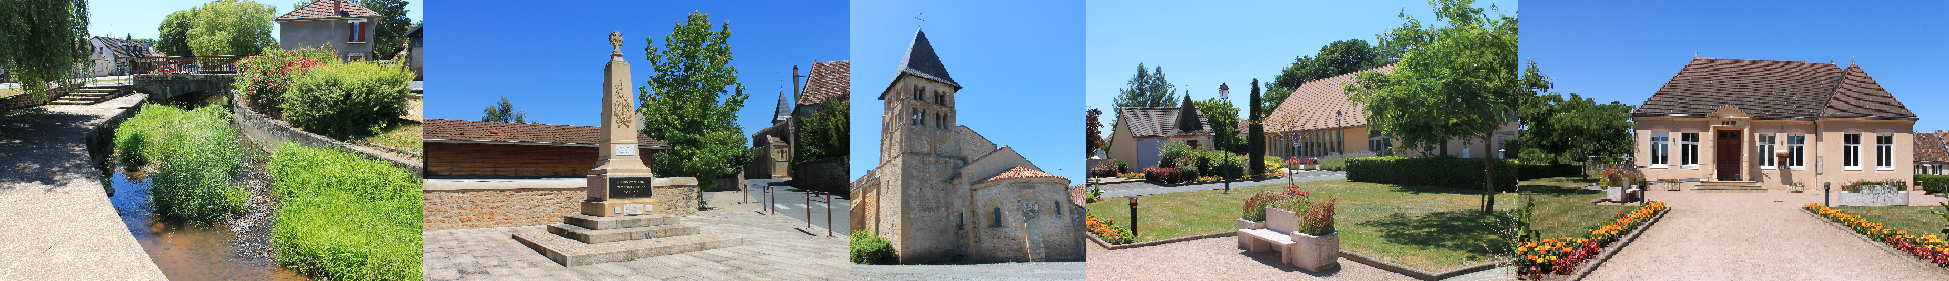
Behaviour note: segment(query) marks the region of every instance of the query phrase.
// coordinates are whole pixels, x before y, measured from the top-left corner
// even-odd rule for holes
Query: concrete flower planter
[[[1339,267],[1337,262],[1340,254],[1338,233],[1336,231],[1323,235],[1317,236],[1295,232],[1291,235],[1295,243],[1292,264],[1310,272],[1321,272]]]

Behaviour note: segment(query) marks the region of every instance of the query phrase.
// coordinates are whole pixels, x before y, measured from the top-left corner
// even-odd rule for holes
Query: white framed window
[[[1842,135],[1844,144],[1843,151],[1843,171],[1861,170],[1861,159],[1862,155],[1860,150],[1861,140],[1861,134],[1857,133],[1850,133]]]
[[[1777,134],[1758,134],[1757,137],[1758,151],[1757,155],[1760,155],[1759,163],[1760,169],[1776,169],[1777,163],[1777,157],[1774,156],[1774,151],[1776,146]]]
[[[365,61],[366,57],[365,53],[354,52],[356,53],[347,53],[347,61]]]
[[[1653,132],[1651,135],[1650,157],[1651,163],[1650,168],[1668,168],[1669,160],[1670,145],[1671,141],[1668,132]]]
[[[1894,159],[1893,161],[1894,152],[1893,148],[1894,138],[1893,134],[1876,134],[1876,145],[1877,153],[1876,164],[1877,170],[1890,171],[1894,170]]]
[[[1805,135],[1799,134],[1789,134],[1787,138],[1788,151],[1790,155],[1786,164],[1792,170],[1805,170]]]
[[[1680,147],[1681,159],[1681,169],[1699,169],[1698,150],[1699,147],[1700,133],[1694,132],[1681,133]]]

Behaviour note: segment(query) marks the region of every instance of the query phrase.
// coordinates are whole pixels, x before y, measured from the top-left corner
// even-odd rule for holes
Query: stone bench
[[[1281,263],[1293,264],[1297,245],[1294,238],[1298,224],[1298,218],[1296,213],[1276,208],[1267,207],[1266,221],[1263,223],[1265,228],[1242,228],[1237,230],[1237,238],[1241,247],[1250,252],[1276,251],[1281,253]]]

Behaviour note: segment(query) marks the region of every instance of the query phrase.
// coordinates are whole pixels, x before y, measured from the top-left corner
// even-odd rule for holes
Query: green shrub
[[[1519,164],[1517,167],[1518,180],[1526,180],[1555,177],[1570,177],[1583,176],[1583,166],[1574,164]]]
[[[1362,151],[1361,152],[1349,153],[1344,154],[1336,153],[1323,157],[1319,159],[1319,169],[1323,170],[1338,171],[1346,171],[1346,159],[1362,157],[1372,157],[1378,155],[1372,152]]]
[[[358,138],[375,134],[374,128],[400,117],[409,93],[408,86],[414,75],[390,63],[355,62],[357,63],[332,64],[313,68],[293,80],[291,86],[284,94],[284,114],[292,124],[305,130],[343,140]]]
[[[1265,157],[1261,159],[1264,161],[1264,166],[1267,171],[1276,171],[1285,168],[1286,164],[1284,160],[1277,157]]]
[[[244,210],[250,192],[232,183],[233,175],[241,168],[239,148],[229,122],[230,118],[228,108],[221,106],[208,106],[190,111],[162,104],[146,107],[117,128],[115,142],[118,156],[126,164],[138,167],[154,164],[157,172],[149,176],[151,183],[149,194],[159,216],[199,223],[218,221]]]
[[[850,249],[849,254],[851,262],[857,264],[879,265],[894,264],[898,263],[897,251],[891,245],[890,241],[863,230],[854,230],[850,237]]]
[[[249,104],[260,113],[280,116],[283,95],[290,86],[293,78],[303,75],[310,68],[337,62],[336,51],[328,47],[286,50],[276,46],[267,46],[260,55],[245,58],[237,62],[237,76],[233,85]]]
[[[274,190],[281,201],[271,239],[280,264],[313,275],[338,280],[418,280],[422,278],[422,225],[423,217],[421,183],[407,171],[376,160],[366,159],[354,154],[286,143],[273,155],[271,163]]]
[[[1255,194],[1247,199],[1243,205],[1243,209],[1240,218],[1249,221],[1266,221],[1266,207],[1286,198],[1286,195],[1270,191],[1264,191]]]
[[[1433,186],[1478,189],[1484,187],[1483,160],[1474,158],[1457,158],[1450,156],[1420,158],[1390,157],[1361,157],[1347,160],[1347,178],[1350,181],[1418,186]],[[1514,191],[1517,182],[1515,164],[1507,160],[1498,160],[1496,166],[1496,189],[1503,191]]]
[[[1949,192],[1949,175],[1913,175],[1913,181],[1925,191],[1931,194],[1935,194]]]
[[[1178,163],[1188,154],[1194,151],[1189,146],[1181,142],[1167,142],[1160,148],[1159,157],[1160,160],[1156,167],[1169,168],[1180,168],[1180,166],[1190,166],[1196,164],[1184,163]]]

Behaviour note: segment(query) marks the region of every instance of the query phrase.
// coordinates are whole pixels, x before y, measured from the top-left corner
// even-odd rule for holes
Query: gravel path
[[[1653,200],[1664,201],[1673,209],[1666,217],[1584,280],[1949,280],[1942,270],[1919,266],[1884,251],[1846,231],[1824,224],[1820,220],[1806,214],[1799,208],[1810,202],[1821,202],[1821,193],[1710,193],[1653,191],[1648,197]],[[1931,205],[1944,200],[1940,197],[1912,195],[1913,205]]]
[[[1177,186],[1163,186],[1141,181],[1101,185],[1100,187],[1104,192],[1101,197],[1106,198],[1147,195],[1202,190],[1216,190],[1225,188],[1225,183],[1212,183]],[[1291,174],[1291,183],[1345,179],[1345,172],[1316,170],[1314,171],[1296,171]],[[1258,180],[1232,182],[1231,186],[1235,188],[1241,187],[1277,184],[1283,184],[1289,181],[1285,178],[1274,178]]]
[[[0,280],[87,280],[107,278],[134,280],[161,280],[166,278],[122,223],[107,197],[101,182],[101,172],[90,163],[84,135],[94,126],[145,98],[144,94],[133,94],[95,105],[85,106],[47,106],[0,114],[0,230],[0,274]]]
[[[1144,247],[1110,250],[1091,244],[1088,255],[1088,276],[1090,280],[1417,280],[1410,277],[1370,266],[1343,258],[1339,259],[1340,269],[1317,273],[1308,273],[1290,265],[1282,264],[1276,252],[1253,253],[1237,249],[1236,237],[1220,237]],[[1456,277],[1448,280],[1512,280],[1513,275],[1507,271],[1497,269]]]

